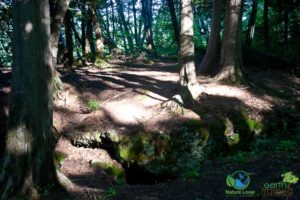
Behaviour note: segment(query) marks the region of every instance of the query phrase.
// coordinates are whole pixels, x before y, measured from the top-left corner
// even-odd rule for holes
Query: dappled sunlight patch
[[[256,109],[262,111],[270,111],[274,105],[274,103],[270,101],[270,97],[269,96],[265,96],[259,97],[255,96],[245,89],[237,87],[227,85],[211,84],[206,84],[204,85],[205,89],[205,93],[209,95],[212,95],[226,97],[235,98],[239,100],[244,103],[244,104],[250,108]]]

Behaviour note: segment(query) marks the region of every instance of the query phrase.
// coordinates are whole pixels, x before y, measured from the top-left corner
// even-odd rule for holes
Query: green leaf
[[[228,175],[226,179],[226,182],[227,186],[232,187],[233,187],[235,183],[235,179],[230,175]]]

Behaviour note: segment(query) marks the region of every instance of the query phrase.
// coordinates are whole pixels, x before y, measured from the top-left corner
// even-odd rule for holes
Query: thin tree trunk
[[[132,3],[133,14],[134,20],[134,33],[136,46],[139,47],[138,31],[137,22],[136,11],[137,13],[136,8],[136,0],[133,0]]]
[[[69,9],[66,13],[65,18],[65,29],[66,41],[65,58],[65,67],[68,69],[72,69],[73,63],[73,44],[72,27],[72,14],[70,10]]]
[[[114,5],[113,0],[110,1],[111,7],[112,12],[111,10],[112,14],[112,39],[114,43],[115,41],[115,20],[114,9]]]
[[[289,30],[288,32],[289,22],[289,12],[288,8],[286,8],[284,10],[284,14],[283,12],[284,16],[284,42],[287,43],[288,41],[288,34]],[[285,6],[287,7],[287,5]]]
[[[107,33],[109,38],[111,38],[110,33],[110,28],[109,15],[108,6],[109,8],[109,3],[107,2],[105,2],[105,6],[106,16],[107,31],[108,29]],[[95,10],[94,8],[94,12],[96,12],[96,9]],[[98,6],[94,7],[96,8],[96,7]]]
[[[172,0],[167,0],[170,14],[172,22],[173,29],[176,42],[178,47],[179,47],[180,43],[178,42],[180,42],[179,35],[179,30],[178,21],[176,15],[174,4],[174,1]]]
[[[250,16],[248,26],[248,30],[247,39],[246,41],[247,45],[251,46],[253,38],[254,38],[255,28],[256,18],[257,12],[258,0],[253,0],[252,7],[251,15]]]
[[[226,0],[226,4],[225,17],[223,38],[222,43],[220,64],[221,70],[215,78],[217,81],[231,83],[236,84],[240,84],[243,80],[243,76],[241,70],[243,65],[242,61],[241,48],[241,26],[242,16],[243,0]]]
[[[269,18],[268,14],[269,16],[269,0],[264,0],[264,10],[263,14],[264,30],[264,43],[266,48],[270,47],[269,46],[269,21],[268,16]]]
[[[194,58],[194,36],[193,21],[193,17],[192,0],[181,0],[181,24],[180,37],[180,41],[181,47],[180,45],[179,60],[179,64],[181,67],[179,82],[181,88],[187,88],[191,95],[193,99],[197,99],[201,92],[200,87],[197,81],[196,74]]]
[[[84,59],[85,62],[85,56],[87,52],[86,51],[86,7],[85,9],[86,2],[87,1],[83,0],[83,2],[81,10],[82,14],[81,19],[81,28],[82,42],[81,46],[82,50],[82,56]]]
[[[58,45],[59,35],[65,14],[68,8],[70,1],[68,0],[59,0],[55,2],[53,1],[55,0],[50,0],[50,4],[53,8],[50,10],[54,13],[50,13],[52,14],[51,33],[51,44],[52,56],[52,60],[53,66],[52,64],[53,71],[52,69],[53,77],[53,86],[54,90],[53,95],[56,99],[60,97],[63,90],[63,85],[58,73],[56,69],[58,50]]]
[[[209,71],[213,71],[213,65],[217,56],[219,42],[220,40],[220,31],[221,19],[221,15],[222,1],[218,0],[213,0],[212,19],[212,24],[211,29],[210,36],[207,49],[203,59],[199,67],[199,71],[202,73],[208,73]]]
[[[118,12],[120,20],[123,26],[125,35],[128,43],[129,49],[132,53],[134,49],[133,42],[129,29],[127,21],[125,19],[124,10],[124,6],[122,1],[120,0],[116,0],[117,5],[118,9]]]
[[[40,188],[42,189],[49,185],[58,185],[56,170],[53,160],[53,152],[55,145],[54,136],[52,132],[52,69],[50,31],[49,0],[28,0],[26,1],[13,1],[13,32],[14,36],[13,47],[13,56],[12,87],[8,131],[6,141],[5,154],[2,161],[2,167],[0,177],[0,199],[14,199],[15,195],[20,195],[24,198],[37,199],[37,193],[36,189]]]
[[[153,18],[152,13],[152,0],[141,0],[142,4],[142,16],[144,20],[144,29],[146,44],[146,48],[151,51],[154,50],[153,34],[152,25]]]

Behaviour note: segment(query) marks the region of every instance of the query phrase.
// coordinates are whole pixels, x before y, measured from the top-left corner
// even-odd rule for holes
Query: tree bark
[[[59,0],[55,2],[53,1],[55,0],[50,0],[50,4],[52,8],[51,11],[52,11],[51,15],[52,20],[51,27],[51,40],[52,60],[53,86],[54,89],[53,94],[54,98],[60,97],[63,90],[63,85],[58,73],[57,72],[56,67],[57,61],[58,47],[59,35],[64,18],[66,12],[68,8],[70,1],[68,0]]]
[[[95,58],[95,53],[96,53],[94,40],[93,35],[93,16],[92,11],[89,7],[87,15],[86,33],[86,44],[85,49],[86,53],[90,53],[91,54],[90,57],[92,60],[93,62]]]
[[[172,0],[167,0],[170,14],[172,22],[172,23],[174,34],[175,39],[178,47],[180,46],[179,29],[178,22],[176,15],[174,4],[174,1]]]
[[[243,77],[241,69],[243,65],[241,51],[241,24],[242,18],[243,0],[226,0],[225,20],[224,25],[224,30],[221,51],[221,55],[220,62],[221,70],[215,78],[217,81],[235,84],[239,84],[243,81]]]
[[[247,38],[246,42],[248,46],[251,46],[253,38],[254,38],[255,28],[256,18],[257,12],[258,0],[253,0],[252,7],[251,15],[250,16],[248,26],[248,31]]]
[[[73,45],[72,22],[72,15],[71,10],[69,10],[66,12],[65,19],[65,30],[66,42],[65,57],[65,61],[64,63],[66,68],[68,69],[72,69],[73,63]]]
[[[212,22],[210,36],[207,49],[203,58],[199,66],[199,71],[202,73],[208,73],[209,71],[213,71],[213,65],[217,56],[219,42],[220,40],[220,31],[221,19],[221,15],[222,1],[218,0],[213,0],[212,18]]]
[[[45,187],[51,184],[58,185],[56,170],[53,160],[53,152],[55,145],[55,140],[52,131],[52,59],[50,36],[50,25],[49,4],[49,0],[28,0],[26,1],[13,1],[13,58],[12,85],[8,131],[6,139],[5,154],[3,159],[0,177],[0,199],[13,199],[18,195],[31,199],[36,199],[37,194],[36,189]]]
[[[123,30],[127,40],[130,52],[133,52],[134,49],[132,37],[131,37],[127,21],[125,19],[124,10],[124,6],[122,1],[120,0],[116,0],[116,2],[117,4],[119,17],[121,22],[124,30]]]
[[[179,64],[181,68],[180,74],[179,81],[181,88],[187,88],[191,95],[194,100],[198,98],[202,91],[201,90],[199,85],[197,81],[196,74],[194,58],[194,43],[193,38],[194,40],[193,17],[192,0],[181,0],[181,18],[180,41]]]
[[[288,10],[287,5],[284,6],[287,8],[284,8],[283,16],[284,20],[284,42],[287,43],[288,41],[288,34],[289,30],[288,32],[289,22],[289,8]]]
[[[94,25],[96,40],[96,50],[95,61],[95,65],[99,66],[99,68],[104,61],[104,40],[101,28],[99,21],[97,17],[96,10],[96,2],[94,5],[90,7],[90,8],[92,12],[92,20]]]
[[[144,29],[146,44],[146,48],[151,51],[154,50],[153,34],[152,25],[153,20],[152,11],[152,0],[141,0],[142,4],[142,16],[144,20]]]
[[[81,17],[81,26],[82,44],[81,42],[82,54],[83,59],[85,62],[85,56],[87,52],[86,51],[86,10],[85,6],[86,4],[86,0],[83,0],[82,6],[81,9],[82,14]]]
[[[268,17],[269,13],[269,0],[264,0],[264,9],[263,16],[264,32],[264,43],[266,48],[270,47],[269,46],[269,21]]]
[[[115,41],[115,21],[114,8],[114,4],[113,0],[110,0],[111,9],[112,11],[111,10],[112,14],[112,39],[114,43]]]
[[[137,22],[136,11],[137,13],[136,8],[136,0],[133,0],[132,3],[133,14],[134,20],[134,34],[136,46],[139,47],[139,43],[138,32]]]

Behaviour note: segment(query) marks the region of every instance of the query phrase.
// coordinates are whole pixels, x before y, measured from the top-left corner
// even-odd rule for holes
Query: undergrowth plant
[[[96,100],[90,99],[89,101],[88,99],[87,106],[87,107],[90,112],[95,111],[100,109],[101,107],[100,103]]]

